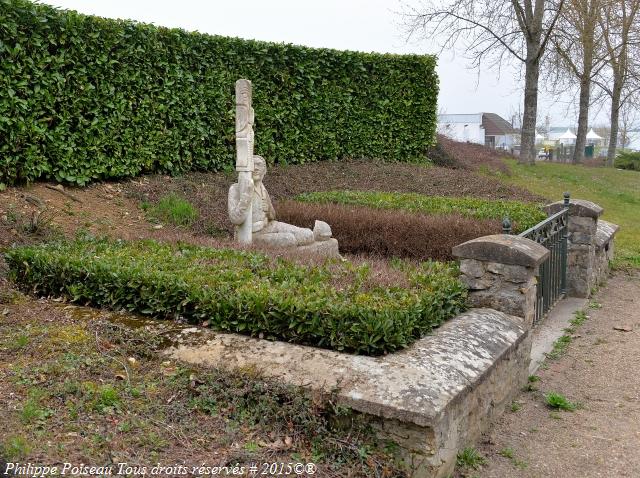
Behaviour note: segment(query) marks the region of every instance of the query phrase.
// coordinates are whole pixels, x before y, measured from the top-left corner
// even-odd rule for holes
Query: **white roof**
[[[568,130],[558,138],[561,139],[576,139],[577,137],[576,135],[572,133],[570,129],[566,129]]]
[[[589,139],[595,140],[599,140],[604,139],[596,133],[593,128],[587,133],[587,134],[586,138]]]
[[[535,136],[536,140],[541,139],[545,139],[544,135],[541,135],[536,129],[536,134]]]
[[[478,113],[476,114],[438,114],[438,123],[475,123],[482,124],[482,113]]]

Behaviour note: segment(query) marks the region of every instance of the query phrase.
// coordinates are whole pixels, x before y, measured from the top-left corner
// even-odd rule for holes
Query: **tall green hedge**
[[[53,8],[23,0],[0,0],[0,184],[48,178],[81,185],[95,179],[124,177],[150,171],[178,173],[192,169],[218,170],[234,162],[234,82],[241,77],[253,80],[256,117],[256,152],[272,162],[302,163],[310,161],[351,157],[374,157],[392,160],[414,160],[422,158],[426,147],[434,141],[438,87],[434,56],[369,54],[277,44],[187,32],[128,21],[106,19]]]

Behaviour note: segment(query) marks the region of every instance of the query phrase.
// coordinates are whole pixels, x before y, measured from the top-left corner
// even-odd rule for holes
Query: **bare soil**
[[[361,160],[334,162],[322,162],[299,165],[270,167],[265,180],[265,184],[273,200],[278,201],[289,199],[306,192],[334,190],[354,190],[400,192],[410,192],[436,196],[464,196],[500,200],[519,200],[527,202],[544,202],[543,198],[518,187],[507,185],[494,177],[487,176],[468,170],[420,165]],[[172,192],[186,197],[199,209],[200,216],[192,228],[195,232],[222,236],[229,235],[232,230],[228,219],[226,205],[229,186],[236,181],[236,173],[191,173],[182,177],[146,176],[122,185],[129,197],[142,201],[156,202],[161,197]]]
[[[307,394],[301,390],[263,379],[251,370],[233,373],[204,369],[166,360],[160,353],[170,332],[185,326],[171,321],[154,320],[152,325],[128,315],[71,305],[60,299],[35,299],[17,292],[0,276],[0,452],[0,474],[5,473],[3,463],[19,462],[61,467],[63,463],[109,466],[114,476],[137,476],[133,473],[117,473],[118,463],[147,468],[147,476],[154,464],[195,466],[243,466],[248,470],[252,463],[313,463],[318,466],[315,476],[338,477],[406,477],[394,464],[391,456],[375,443],[372,433],[361,415],[335,412],[327,401]],[[155,476],[213,476],[209,473],[166,471]]]
[[[82,230],[93,234],[128,239],[161,237],[165,227],[174,233],[180,230],[167,225],[160,229],[153,228],[156,225],[147,220],[137,201],[126,196],[123,191],[123,185],[116,183],[95,184],[84,188],[63,188],[63,191],[51,189],[54,185],[46,183],[37,183],[27,187],[12,187],[0,193],[0,247],[16,243],[24,243],[27,239],[38,240],[37,233],[46,234],[57,233],[72,237]]]
[[[0,247],[18,243],[48,239],[56,232],[70,238],[82,231],[94,234],[126,239],[182,240],[207,244],[228,240],[233,232],[227,213],[227,195],[229,186],[237,179],[235,173],[191,173],[181,177],[151,175],[121,182],[97,183],[84,188],[71,187],[55,190],[51,183],[37,183],[24,187],[11,187],[0,193]],[[465,196],[492,199],[522,200],[528,202],[543,202],[542,198],[519,187],[506,185],[496,178],[483,175],[467,170],[409,164],[359,160],[316,163],[292,166],[277,166],[270,168],[265,182],[274,202],[290,199],[304,192],[341,189],[410,192],[442,196]],[[147,216],[140,206],[145,203],[155,204],[160,198],[172,192],[187,198],[198,210],[198,219],[188,228],[158,223]]]
[[[541,381],[533,384],[537,391],[522,392],[512,408],[508,410],[479,450],[487,459],[487,465],[476,471],[468,470],[463,475],[484,478],[549,478],[640,477],[640,322],[640,275],[617,273],[594,298],[587,312],[589,319],[576,332],[565,354],[558,359],[546,362],[546,366],[538,372]],[[579,406],[574,412],[555,411],[546,406],[544,396],[551,392],[560,393]]]

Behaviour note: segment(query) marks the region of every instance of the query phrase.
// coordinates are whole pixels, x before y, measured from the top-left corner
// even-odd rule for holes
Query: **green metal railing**
[[[564,193],[564,209],[518,235],[532,240],[542,245],[550,251],[549,256],[539,267],[536,307],[535,308],[535,323],[539,322],[556,303],[560,299],[564,297],[566,293],[567,276],[568,236],[569,206],[570,198],[569,193]],[[507,217],[503,222],[503,233],[511,235],[511,223]]]

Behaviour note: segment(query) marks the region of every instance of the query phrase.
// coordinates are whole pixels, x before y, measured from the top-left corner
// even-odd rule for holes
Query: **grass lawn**
[[[551,200],[560,200],[564,191],[569,191],[572,197],[593,201],[604,208],[603,219],[618,224],[621,228],[616,239],[616,266],[629,267],[640,267],[640,172],[605,168],[596,168],[563,164],[537,163],[535,167],[520,165],[513,161],[508,161],[514,174],[510,177],[503,177],[506,182],[526,188]]]

